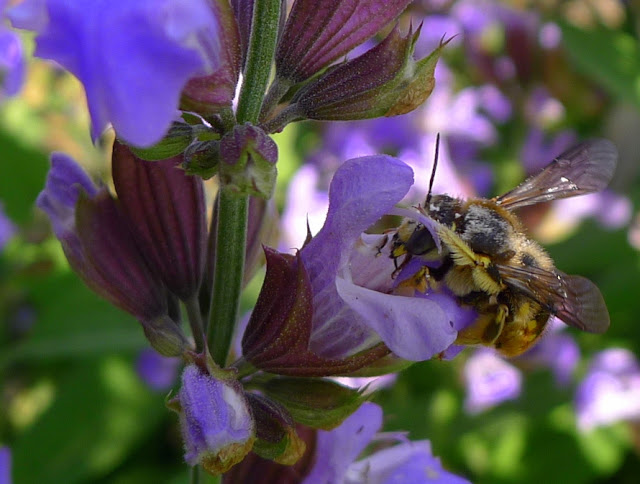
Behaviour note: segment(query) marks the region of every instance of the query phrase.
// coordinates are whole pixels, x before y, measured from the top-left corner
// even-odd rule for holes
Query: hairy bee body
[[[479,315],[472,324],[458,333],[457,343],[491,345],[506,356],[516,356],[530,348],[542,335],[551,316],[555,315],[571,326],[590,332],[603,332],[609,327],[609,316],[602,296],[596,286],[585,278],[567,275],[559,271],[541,246],[527,236],[522,223],[512,210],[518,207],[599,190],[609,183],[616,161],[616,150],[609,141],[595,140],[581,144],[561,155],[544,170],[507,194],[491,199],[476,198],[467,200],[444,195],[429,196],[421,212],[435,222],[435,233],[441,242],[441,251],[437,247],[432,231],[414,220],[406,219],[392,236],[391,257],[395,260],[404,255],[406,261],[416,256],[428,261],[441,261],[440,266],[428,271],[429,285],[434,288],[443,283],[465,305],[471,305]]]

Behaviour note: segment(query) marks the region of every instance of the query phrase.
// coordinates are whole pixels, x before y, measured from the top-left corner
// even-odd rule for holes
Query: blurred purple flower
[[[532,73],[533,57],[533,50],[536,45],[536,36],[539,20],[537,14],[530,11],[519,10],[506,5],[489,0],[460,0],[451,8],[451,16],[460,22],[464,31],[464,42],[468,52],[467,57],[489,78],[501,81],[517,75],[522,82],[529,79]],[[511,65],[507,72],[501,65],[507,62]],[[501,52],[506,52],[507,56],[501,56]]]
[[[35,56],[56,61],[76,76],[84,85],[92,123],[92,137],[97,139],[110,121],[120,137],[135,145],[142,146],[152,145],[160,140],[176,116],[181,91],[189,79],[211,73],[219,66],[222,40],[219,36],[220,27],[211,5],[205,0],[141,0],[134,2],[128,0],[81,2],[69,2],[65,0],[27,0],[10,11],[10,17],[15,27],[37,31]]]
[[[5,213],[2,205],[0,202],[0,252],[2,251],[11,238],[15,235],[16,231],[16,227]]]
[[[154,391],[165,391],[172,387],[177,378],[179,368],[181,361],[179,358],[168,358],[161,355],[151,349],[144,349],[139,353],[136,363],[136,369],[138,374],[145,383]]]
[[[562,41],[562,32],[559,26],[555,23],[551,22],[547,22],[541,26],[539,32],[538,39],[540,46],[544,48],[549,50],[558,48]]]
[[[566,110],[563,104],[557,99],[551,96],[545,87],[538,86],[529,94],[525,102],[524,110],[525,116],[528,120],[535,128],[542,129],[554,126],[558,124],[565,118]]]
[[[534,127],[529,130],[521,149],[520,159],[525,169],[528,174],[533,174],[544,168],[557,156],[565,150],[576,143],[578,137],[573,130],[564,130],[552,136],[547,135],[541,128]]]
[[[505,401],[516,399],[521,394],[522,374],[518,369],[506,361],[493,351],[486,349],[479,349],[466,361],[464,369],[464,377],[467,393],[465,401],[465,410],[472,414],[478,413],[493,407]]]
[[[6,446],[2,446],[0,449],[0,484],[12,484],[11,471],[11,450]]]
[[[192,466],[200,464],[208,471],[214,474],[222,473],[243,459],[252,448],[255,437],[255,425],[245,396],[239,384],[233,381],[226,381],[205,373],[195,365],[188,365],[182,374],[182,385],[177,398],[179,399],[181,428],[185,445],[185,461]]]
[[[18,35],[13,31],[5,27],[3,20],[8,0],[0,0],[0,97],[16,95],[22,87],[25,77],[26,65],[21,41]]]
[[[362,460],[356,461],[358,457],[372,441],[376,441],[376,433],[382,428],[382,410],[378,405],[366,402],[337,428],[331,431],[318,431],[317,438],[315,463],[311,471],[302,482],[306,484],[313,484],[321,482],[340,482],[351,484],[366,482],[371,484],[399,482],[464,484],[469,481],[444,471],[438,458],[432,455],[429,441],[420,441],[412,442],[405,439],[395,446],[375,452]]]
[[[608,425],[623,420],[640,420],[640,366],[636,357],[629,350],[618,348],[611,348],[603,351],[595,355],[585,377],[576,390],[575,405],[578,427],[585,431],[604,425]]]

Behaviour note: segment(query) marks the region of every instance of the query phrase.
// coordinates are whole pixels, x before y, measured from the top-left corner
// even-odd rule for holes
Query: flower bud
[[[212,475],[223,473],[242,460],[251,449],[255,440],[255,425],[245,396],[239,383],[231,380],[223,380],[205,373],[196,364],[185,367],[182,377],[182,386],[177,397],[180,408],[180,420],[186,453],[184,458],[191,466],[200,465]]]
[[[320,120],[352,120],[404,114],[413,110],[423,103],[431,93],[435,85],[434,70],[446,42],[441,43],[438,48],[426,58],[416,62],[413,58],[413,51],[421,28],[415,34],[410,31],[404,38],[397,27],[380,44],[358,57],[329,70],[325,74],[296,93],[288,109],[301,117]]]
[[[241,59],[241,49],[238,28],[233,12],[227,0],[210,0],[207,5],[211,8],[216,24],[210,28],[215,34],[208,43],[202,42],[208,57],[214,57],[218,62],[213,72],[206,75],[193,78],[188,81],[182,92],[181,108],[188,111],[194,111],[206,117],[216,113],[225,108],[230,108],[234,97],[240,69]]]
[[[286,408],[271,399],[255,394],[246,394],[256,423],[256,433],[257,439],[254,446],[253,451],[262,457],[271,459],[281,464],[294,465],[304,453],[306,448],[305,443],[297,435],[294,421]]]
[[[233,131],[224,136],[220,144],[220,176],[223,186],[229,187],[238,192],[260,197],[267,199],[271,198],[275,185],[277,170],[275,165],[278,157],[277,147],[274,141],[261,129],[248,123],[243,125],[235,126]]]

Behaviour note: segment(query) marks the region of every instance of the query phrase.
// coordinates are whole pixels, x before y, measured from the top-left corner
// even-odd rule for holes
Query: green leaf
[[[270,379],[264,386],[265,394],[284,405],[291,414],[295,421],[313,428],[328,430],[335,428],[358,408],[368,398],[359,391],[338,384],[329,380],[321,379],[283,378]]]
[[[92,481],[109,473],[124,461],[132,450],[160,423],[166,412],[161,396],[152,394],[146,390],[136,375],[130,363],[118,358],[106,358],[99,361],[86,363],[73,369],[60,384],[56,391],[57,397],[52,406],[30,427],[20,436],[12,447],[14,482],[60,483],[71,484],[77,482]]]
[[[14,222],[21,223],[28,221],[32,217],[34,203],[39,192],[43,189],[47,171],[49,167],[46,156],[40,152],[18,144],[14,138],[10,137],[7,133],[0,131],[0,184],[0,196],[6,213]]]
[[[92,292],[72,272],[62,272],[41,280],[31,281],[31,295],[30,302],[35,309],[37,320],[29,337],[20,343],[4,348],[0,352],[0,367],[11,362],[75,358],[83,358],[100,354],[128,351],[137,351],[148,346],[139,323],[131,317],[100,298]]]
[[[613,95],[618,97],[622,100],[640,106],[640,48],[633,36],[623,32],[599,27],[591,29],[582,29],[567,23],[561,23],[563,38],[563,44],[578,69],[584,74],[598,82]]]

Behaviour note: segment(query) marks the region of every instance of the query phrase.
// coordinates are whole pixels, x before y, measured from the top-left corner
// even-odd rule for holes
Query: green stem
[[[196,294],[185,302],[188,317],[191,330],[196,346],[196,351],[199,353],[203,351],[205,347],[204,329],[199,301]]]
[[[191,468],[191,484],[200,484],[201,480],[200,478],[201,474],[200,471],[200,467],[201,466],[197,465]]]
[[[217,211],[218,232],[217,237],[213,290],[208,332],[208,341],[213,359],[220,367],[224,368],[231,343],[238,312],[244,269],[247,224],[248,196],[239,196],[224,188],[219,192]]]
[[[219,366],[225,367],[237,318],[244,271],[248,206],[248,196],[234,193],[222,186],[218,197],[217,210],[216,258],[215,263],[210,315],[207,335],[212,357]],[[262,102],[268,82],[276,45],[279,21],[280,0],[255,0],[251,36],[248,52],[243,84],[240,93],[236,117],[239,124],[247,122],[257,124]]]
[[[268,82],[276,46],[280,11],[280,0],[256,0],[254,6],[251,37],[248,51],[243,83],[240,93],[237,111],[237,118],[239,123],[250,122],[257,123],[263,99]]]

